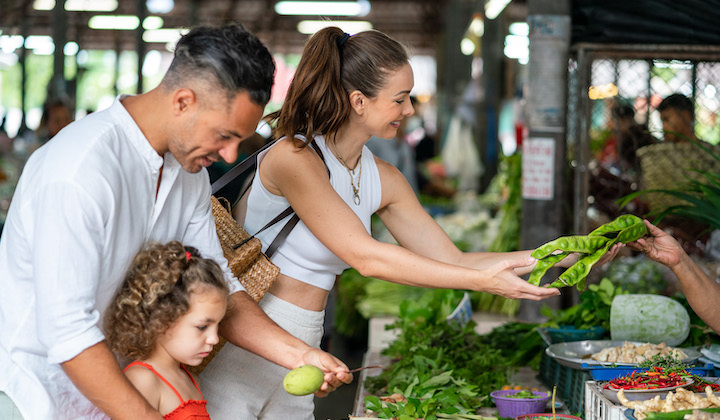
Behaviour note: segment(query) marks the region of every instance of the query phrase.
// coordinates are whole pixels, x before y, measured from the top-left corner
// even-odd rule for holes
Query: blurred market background
[[[683,201],[673,194],[643,194],[620,203],[629,194],[651,188],[690,192],[699,200],[689,205],[694,211],[667,215],[658,223],[676,237],[692,257],[714,276],[719,276],[720,238],[712,233],[719,229],[720,201],[717,189],[695,192],[684,182],[705,179],[694,169],[718,173],[718,163],[710,155],[720,140],[720,25],[720,1],[618,0],[369,0],[346,1],[204,0],[0,0],[0,227],[3,222],[25,159],[64,125],[110,105],[115,96],[148,91],[157,85],[170,62],[174,42],[191,25],[239,21],[258,36],[274,55],[278,71],[267,113],[280,107],[307,37],[325,25],[336,25],[351,33],[372,28],[386,33],[408,46],[415,75],[414,101],[417,114],[406,122],[397,139],[369,143],[375,153],[399,167],[414,187],[422,203],[460,248],[471,251],[508,251],[532,248],[562,235],[583,234],[623,213],[654,219],[664,210]],[[509,349],[518,344],[507,331],[525,335],[539,325],[575,324],[578,328],[607,324],[608,299],[619,293],[651,293],[682,300],[671,272],[626,248],[615,261],[592,272],[584,301],[575,289],[564,289],[562,297],[541,303],[517,302],[478,292],[470,294],[474,312],[494,315],[508,330],[487,339]],[[381,317],[398,317],[402,301],[422,299],[429,291],[366,278],[348,269],[337,283],[328,312],[324,346],[349,364],[359,366],[367,350],[370,320]],[[710,148],[678,151],[668,147],[657,107],[664,97],[677,92],[691,99],[695,108],[694,133]],[[318,418],[341,418],[351,412],[357,383],[318,401]],[[699,345],[716,340],[695,316],[688,345]],[[245,157],[270,136],[270,127],[260,125],[257,142],[240,145]],[[395,241],[378,219],[373,224],[373,236],[386,241]],[[538,334],[524,341],[526,354],[543,350]],[[654,145],[622,150],[641,136]],[[539,355],[533,358],[517,357],[515,361],[539,367]],[[216,165],[210,174],[222,173],[230,166]],[[584,321],[576,317],[585,310]]]

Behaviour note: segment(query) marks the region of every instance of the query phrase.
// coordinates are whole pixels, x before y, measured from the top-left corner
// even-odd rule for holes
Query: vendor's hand
[[[341,361],[332,355],[317,348],[311,348],[304,354],[302,359],[303,363],[318,366],[324,373],[324,382],[318,391],[314,395],[318,397],[324,397],[335,390],[342,385],[351,383],[353,380],[353,376],[349,371],[348,367]]]
[[[649,232],[649,236],[641,238],[636,241],[626,244],[631,248],[643,252],[648,258],[671,267],[679,263],[684,252],[682,248],[675,238],[665,232],[648,221],[644,220]]]
[[[481,287],[481,290],[508,298],[515,299],[539,300],[559,295],[560,291],[556,288],[550,288],[534,286],[515,274],[514,269],[518,268],[531,266],[536,263],[536,259],[531,257],[523,257],[509,260],[505,260],[481,271],[483,277],[489,281],[489,287]]]

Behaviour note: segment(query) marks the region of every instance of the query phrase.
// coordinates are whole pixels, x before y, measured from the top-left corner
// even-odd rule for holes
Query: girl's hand
[[[351,383],[353,380],[353,374],[348,372],[349,368],[341,361],[332,355],[317,348],[312,348],[303,355],[302,364],[310,364],[319,367],[324,373],[324,382],[318,391],[314,395],[318,397],[324,397],[335,390],[342,385]]]
[[[631,248],[643,252],[648,258],[671,267],[679,263],[684,252],[678,242],[671,236],[648,221],[644,220],[650,235],[627,244]]]
[[[481,287],[480,290],[512,299],[518,299],[539,300],[559,295],[560,291],[556,288],[539,287],[530,284],[515,274],[514,268],[526,267],[533,265],[536,261],[533,257],[505,260],[494,265],[487,269],[480,270],[481,276],[490,281],[490,287]]]

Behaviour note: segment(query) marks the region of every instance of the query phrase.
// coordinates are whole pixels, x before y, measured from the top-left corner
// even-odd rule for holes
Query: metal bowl
[[[668,392],[678,388],[688,386],[694,382],[692,378],[686,378],[686,383],[679,385],[670,387],[650,389],[636,389],[638,390],[628,389],[624,390],[626,398],[631,401],[646,400],[651,399],[658,395],[664,400]],[[621,404],[617,396],[618,390],[610,388],[605,388],[603,385],[602,390],[603,395],[615,404]]]
[[[592,359],[590,356],[606,348],[620,346],[622,346],[627,342],[623,340],[584,340],[586,341],[569,342],[552,344],[546,348],[546,354],[554,359],[562,365],[575,369],[585,369],[597,366],[635,366],[638,364],[626,363],[600,362]],[[690,363],[698,359],[701,355],[697,350],[684,348],[681,350],[688,356],[681,362]],[[630,342],[634,344],[643,344],[638,342]]]

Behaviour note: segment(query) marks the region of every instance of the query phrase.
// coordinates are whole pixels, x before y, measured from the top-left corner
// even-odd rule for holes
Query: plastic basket
[[[642,173],[641,182],[641,189],[679,189],[686,182],[688,177],[692,179],[702,179],[701,175],[693,170],[720,172],[720,163],[708,153],[695,144],[691,143],[674,143],[664,142],[639,148],[636,153],[640,161]],[[672,205],[683,204],[681,200],[666,194],[654,193],[649,193],[642,198],[648,201],[651,210],[660,210]],[[704,142],[703,146],[710,147],[715,153],[719,152],[717,147]]]
[[[586,370],[575,369],[562,365],[553,358],[544,353],[541,357],[540,367],[538,378],[544,385],[550,389],[556,386],[556,397],[565,402],[568,409],[575,413],[584,411],[585,393],[585,382],[590,379],[590,375]]]
[[[584,420],[626,420],[624,414],[626,407],[614,404],[603,395],[597,382],[593,381],[585,381],[585,389]]]
[[[515,418],[527,414],[543,412],[550,398],[549,394],[542,392],[532,391],[534,395],[542,398],[512,398],[508,396],[521,392],[520,390],[499,390],[491,393],[490,395],[497,407],[499,417],[504,417]]]
[[[553,415],[552,413],[532,413],[526,415],[518,416],[515,420],[551,420],[555,419],[568,420],[582,420],[582,418],[573,415],[565,414],[557,414]]]
[[[573,371],[567,392],[567,396],[565,400],[568,410],[573,413],[580,413],[584,411],[585,403],[585,382],[590,379],[590,375],[587,371],[581,370],[573,370]]]
[[[634,371],[645,371],[649,368],[629,367],[590,366],[586,364],[582,364],[584,369],[588,369],[593,380],[598,381],[608,381],[613,379],[631,374]],[[703,377],[714,376],[715,369],[714,364],[707,364],[701,367],[698,366],[687,369],[691,374]]]
[[[606,334],[607,330],[603,327],[599,326],[588,329],[578,329],[573,326],[562,326],[559,328],[544,328],[552,344],[563,342],[568,342],[590,340],[597,340],[602,338]]]

